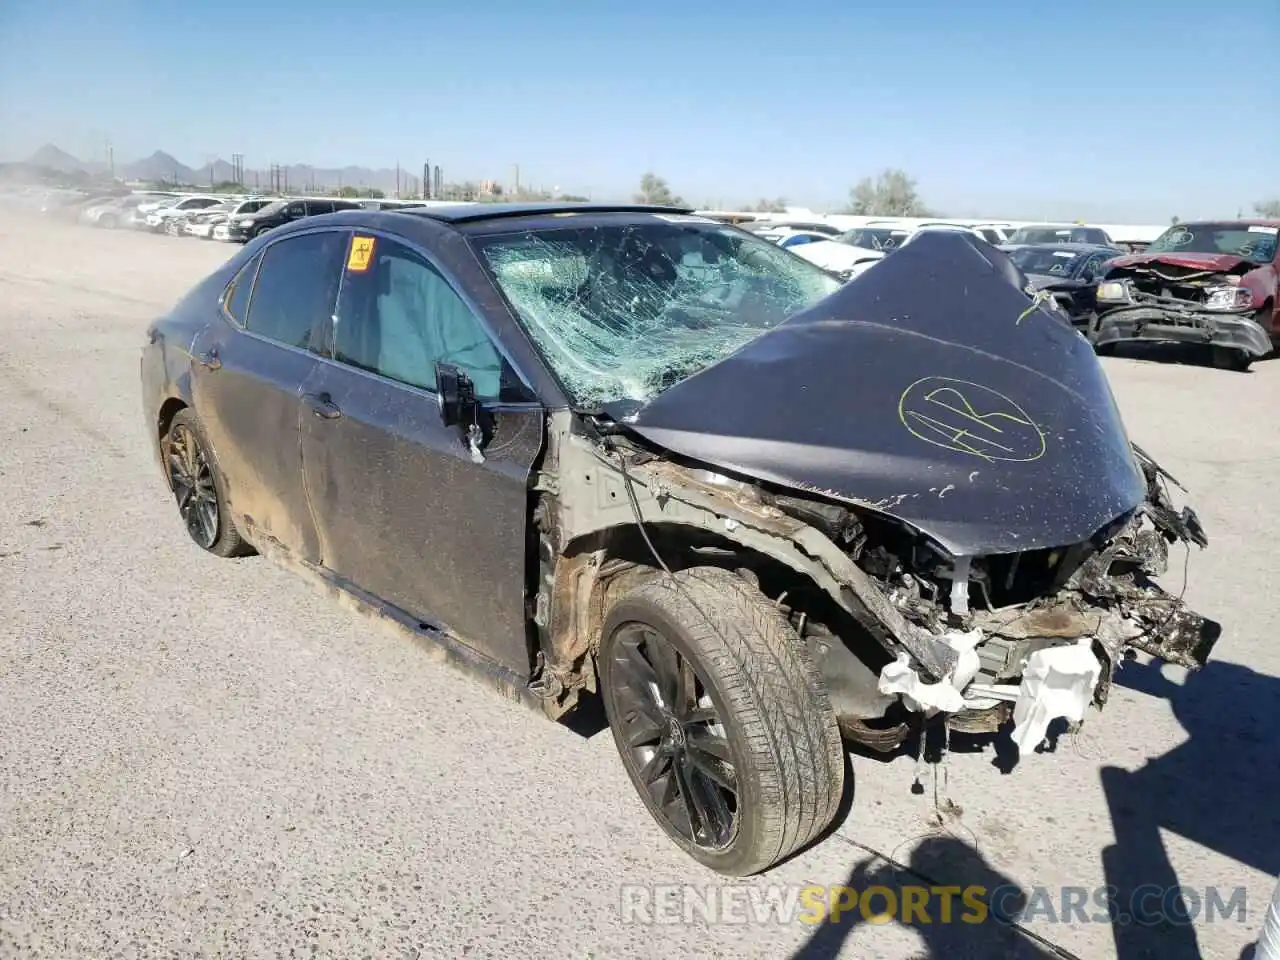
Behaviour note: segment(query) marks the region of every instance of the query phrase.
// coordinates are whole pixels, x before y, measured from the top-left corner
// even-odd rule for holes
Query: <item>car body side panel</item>
[[[314,355],[245,333],[219,317],[209,324],[192,345],[192,395],[195,408],[227,484],[231,513],[246,520],[252,536],[269,535],[301,558],[313,562],[319,559],[319,541],[304,492],[300,457],[299,426],[302,388],[319,361]],[[201,365],[198,358],[215,351],[220,365],[214,370]]]
[[[533,404],[496,410],[493,434],[480,463],[474,462],[458,428],[443,426],[434,395],[326,360],[306,387],[308,394],[326,397],[342,414],[327,420],[303,407],[302,454],[307,491],[319,529],[322,564],[334,574],[434,627],[445,629],[481,653],[527,678],[530,671],[525,593],[526,589],[530,470],[542,447],[544,413]]]

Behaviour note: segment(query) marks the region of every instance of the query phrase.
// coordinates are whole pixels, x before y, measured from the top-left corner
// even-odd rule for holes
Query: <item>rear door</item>
[[[526,676],[530,668],[525,597],[529,567],[528,488],[530,469],[542,446],[543,413],[472,306],[425,252],[383,234],[356,232],[347,264],[328,359],[307,384],[302,429],[303,462],[307,487],[319,529],[323,563],[336,574],[422,622],[444,628],[490,658]],[[475,457],[457,427],[443,424],[436,395],[435,361],[451,362],[472,378],[477,398],[485,401],[491,430],[480,457]]]
[[[192,388],[196,409],[227,481],[231,512],[250,521],[249,538],[270,537],[305,559],[319,562],[319,543],[304,491],[300,457],[299,428],[303,387],[319,362],[313,348],[324,340],[331,325],[348,233],[330,230],[285,237],[269,245],[237,275],[222,299],[223,317],[201,332],[194,347]]]

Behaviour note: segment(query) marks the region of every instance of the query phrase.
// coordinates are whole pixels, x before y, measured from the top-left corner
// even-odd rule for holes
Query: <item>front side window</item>
[[[528,229],[473,238],[482,259],[532,339],[575,402],[587,406],[622,400],[644,401],[711,364],[839,289],[842,284],[823,270],[761,238],[701,217],[655,215],[643,218],[605,218],[596,225]]]
[[[438,362],[451,363],[471,379],[477,399],[496,400],[502,394],[503,370],[502,356],[471,309],[434,267],[408,246],[382,237],[356,235],[352,240],[334,334],[334,359],[412,386],[432,391],[436,389],[435,367]]]
[[[1180,223],[1168,229],[1147,247],[1145,253],[1186,253],[1234,255],[1259,264],[1270,262],[1276,256],[1279,227],[1243,224],[1236,222]]]
[[[312,330],[331,322],[341,273],[341,265],[348,234],[344,231],[327,231],[291,237],[272,244],[263,252],[257,277],[247,309],[246,328],[252,332],[289,346],[306,349],[312,345]]]

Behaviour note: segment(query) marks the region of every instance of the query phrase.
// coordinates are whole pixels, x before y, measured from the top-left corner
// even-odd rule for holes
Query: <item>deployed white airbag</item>
[[[1015,726],[1011,737],[1021,752],[1028,752],[1044,739],[1049,723],[1055,718],[1064,718],[1072,722],[1082,722],[1086,707],[1090,703],[1103,667],[1090,648],[1090,642],[1086,637],[1077,644],[1038,650],[1029,657],[1024,671],[1013,715]]]
[[[963,691],[972,681],[980,669],[980,662],[975,648],[982,639],[981,630],[965,632],[953,631],[939,638],[959,654],[956,667],[948,676],[933,684],[925,683],[910,665],[910,658],[905,652],[883,668],[878,683],[879,692],[886,695],[901,694],[905,705],[910,710],[931,715],[937,712],[956,713],[964,707]]]

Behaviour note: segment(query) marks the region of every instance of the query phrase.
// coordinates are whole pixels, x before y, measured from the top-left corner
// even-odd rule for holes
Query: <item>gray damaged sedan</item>
[[[923,237],[846,286],[787,250],[681,208],[569,205],[481,205],[341,213],[305,219],[253,240],[150,327],[140,363],[145,417],[158,462],[192,540],[219,557],[261,552],[288,563],[443,651],[456,665],[558,719],[599,695],[624,765],[648,811],[676,844],[705,865],[734,876],[762,871],[818,838],[834,817],[844,786],[843,738],[890,751],[928,723],[979,734],[1009,725],[1020,748],[1034,748],[1056,717],[1075,723],[1106,700],[1114,672],[1138,650],[1193,669],[1205,662],[1220,630],[1158,584],[1174,544],[1207,545],[1195,512],[1172,504],[1169,475],[1130,441],[1092,346],[1062,323],[1005,254],[957,233]]]

